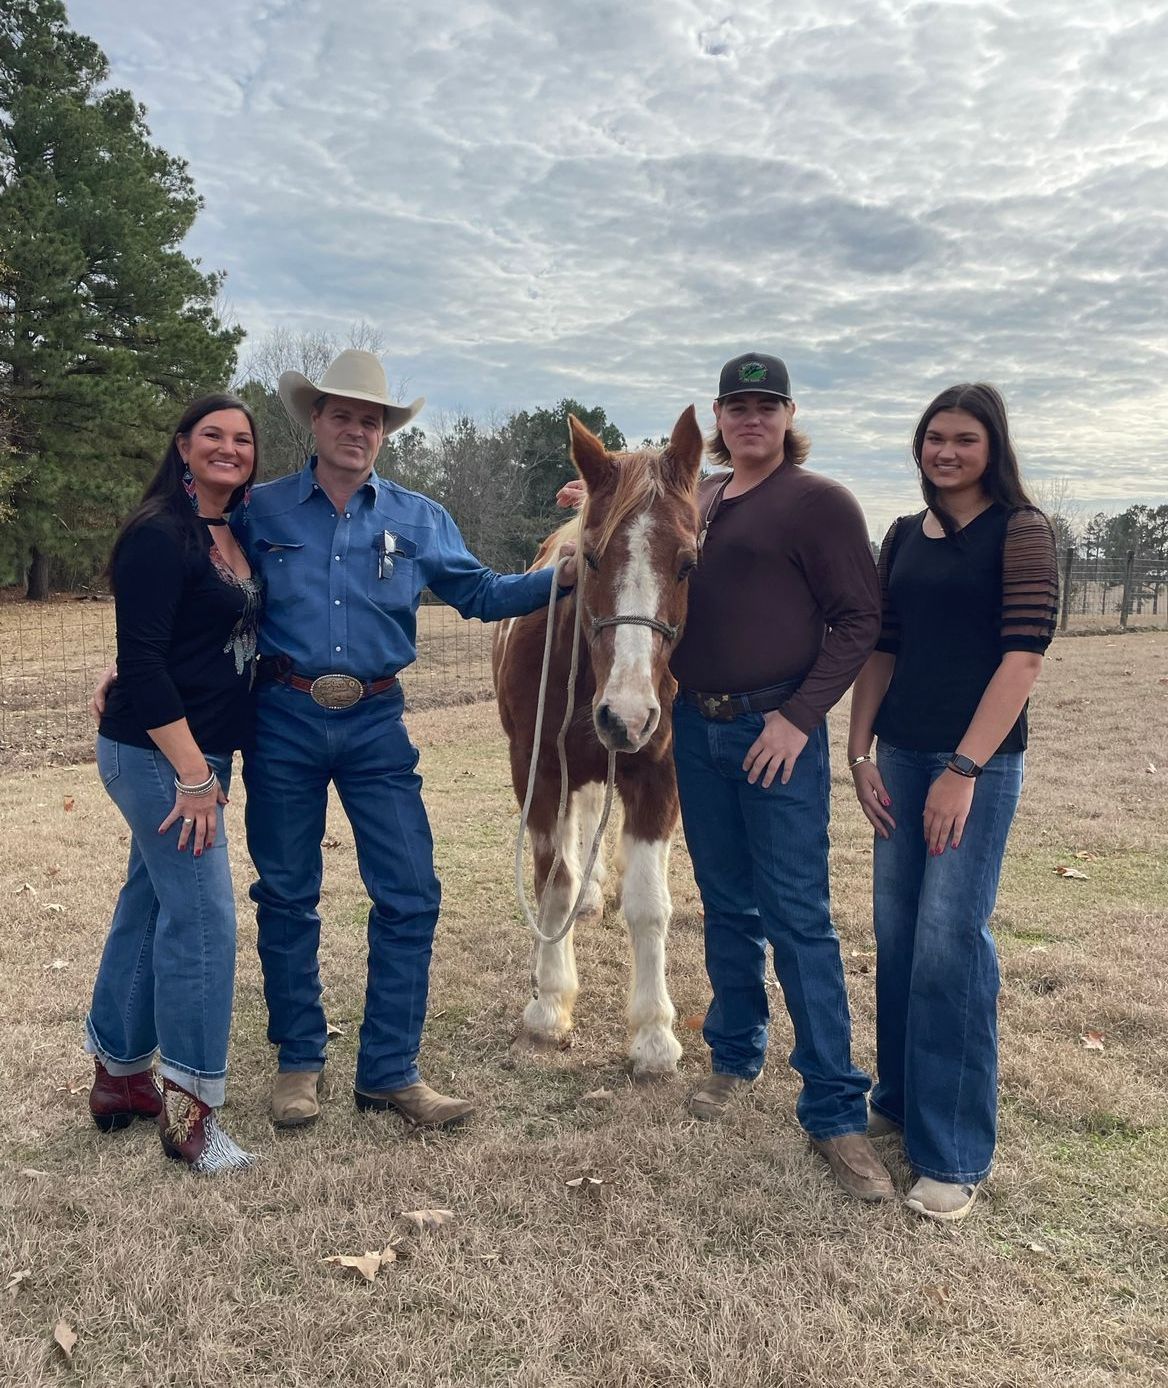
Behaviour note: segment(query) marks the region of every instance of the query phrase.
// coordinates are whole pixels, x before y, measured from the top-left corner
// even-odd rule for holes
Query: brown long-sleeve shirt
[[[872,651],[880,631],[880,592],[861,508],[847,488],[823,476],[786,463],[741,497],[715,499],[726,473],[703,480],[699,492],[699,512],[709,519],[699,564],[691,577],[686,628],[670,663],[681,687],[717,693],[746,693],[798,678],[802,683],[780,712],[802,731],[810,733],[848,688]]]

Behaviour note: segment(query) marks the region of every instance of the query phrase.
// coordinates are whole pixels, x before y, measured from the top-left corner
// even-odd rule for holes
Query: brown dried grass
[[[1033,753],[996,919],[1003,969],[1002,1135],[997,1167],[976,1215],[956,1230],[930,1226],[895,1207],[865,1208],[839,1196],[794,1126],[789,1030],[777,995],[771,1064],[748,1100],[719,1128],[689,1121],[683,1097],[707,1066],[700,1034],[680,1028],[685,1053],[678,1081],[634,1088],[622,1064],[626,942],[614,913],[580,942],[582,986],[576,1047],[542,1060],[509,1049],[525,993],[529,953],[508,882],[515,813],[493,709],[482,706],[415,713],[445,892],[423,1061],[428,1079],[479,1101],[473,1127],[424,1141],[385,1116],[358,1116],[349,1097],[364,978],[364,907],[347,823],[330,819],[322,961],[330,1016],[345,1032],[332,1042],[331,1095],[319,1125],[302,1135],[277,1136],[264,1117],[271,1058],[245,895],[248,878],[237,792],[232,809],[241,942],[228,1126],[264,1160],[252,1174],[202,1185],[166,1163],[144,1125],[103,1138],[88,1122],[80,1026],[126,852],[123,827],[87,766],[12,775],[5,781],[1,1011],[8,1038],[0,1104],[0,1382],[24,1385],[318,1384],[713,1385],[1142,1385],[1168,1383],[1165,1277],[1168,1249],[1168,1113],[1165,817],[1168,795],[1168,636],[1057,642],[1035,704]],[[834,886],[861,1063],[870,1064],[873,1033],[868,841],[841,768],[842,711],[836,717]],[[696,897],[681,844],[673,860],[672,990],[681,1015],[700,1013],[707,999]],[[386,1267],[372,1286],[320,1259],[382,1246],[401,1230],[396,1210],[453,1208],[455,1226],[411,1241],[415,1256]],[[51,1342],[61,1315],[79,1334],[71,1368]],[[609,1181],[591,1196],[563,1185],[583,1173]],[[1105,1051],[1085,1051],[1080,1034],[1104,1031]],[[607,1108],[580,1102],[600,1086],[614,1092]],[[1088,881],[1057,878],[1058,863],[1078,865]],[[8,1274],[28,1267],[32,1275],[5,1296]]]

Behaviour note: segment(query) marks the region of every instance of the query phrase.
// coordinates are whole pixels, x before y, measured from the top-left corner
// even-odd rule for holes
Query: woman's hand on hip
[[[876,763],[866,760],[851,768],[854,788],[862,811],[880,837],[887,839],[896,826],[894,818],[890,812],[891,802]]]
[[[932,784],[926,799],[923,817],[923,831],[929,853],[934,856],[942,854],[946,847],[958,848],[972,804],[976,785],[975,779],[963,776],[946,769]]]
[[[195,858],[213,847],[217,833],[218,805],[229,803],[220,783],[216,780],[212,789],[202,795],[194,796],[176,792],[175,806],[159,827],[159,835],[164,834],[177,822],[182,822],[177,847],[181,853],[191,841]]]

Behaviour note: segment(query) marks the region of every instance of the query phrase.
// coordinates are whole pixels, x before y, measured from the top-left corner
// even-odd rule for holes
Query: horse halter
[[[669,643],[675,642],[679,633],[679,626],[671,625],[650,616],[634,614],[621,614],[608,617],[590,618],[592,635],[605,628],[621,625],[636,625],[646,627],[658,633]]]

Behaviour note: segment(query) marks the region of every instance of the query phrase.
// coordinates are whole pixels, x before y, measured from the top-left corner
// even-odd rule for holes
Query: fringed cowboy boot
[[[185,1162],[191,1171],[200,1175],[214,1175],[247,1168],[255,1163],[256,1157],[240,1148],[219,1125],[217,1112],[164,1076],[163,1083],[164,1108],[158,1119],[162,1147],[168,1157]]]
[[[163,1110],[162,1096],[152,1069],[125,1076],[112,1076],[99,1060],[95,1060],[95,1079],[89,1095],[89,1107],[95,1123],[104,1132],[125,1128],[136,1118],[156,1120]]]

